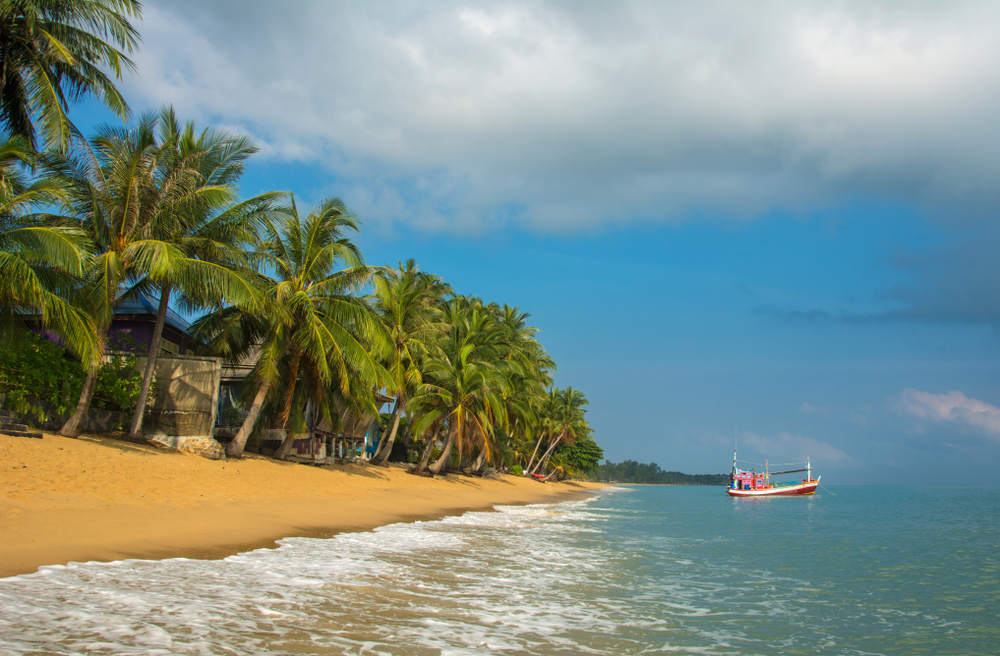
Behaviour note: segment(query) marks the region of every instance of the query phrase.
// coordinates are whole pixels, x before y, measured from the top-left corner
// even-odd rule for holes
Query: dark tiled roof
[[[126,300],[119,302],[115,309],[115,315],[144,315],[149,314],[156,317],[160,299],[151,295],[137,294]],[[185,333],[190,327],[190,323],[168,307],[166,312],[165,323]]]

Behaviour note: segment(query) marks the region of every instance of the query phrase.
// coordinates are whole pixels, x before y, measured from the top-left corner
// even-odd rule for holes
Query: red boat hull
[[[814,494],[819,484],[820,479],[810,481],[804,481],[791,486],[771,487],[758,489],[742,490],[727,488],[727,492],[730,496],[737,497],[755,497],[778,496],[798,496]]]

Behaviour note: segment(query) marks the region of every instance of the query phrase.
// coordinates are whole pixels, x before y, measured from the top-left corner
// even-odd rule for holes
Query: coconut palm
[[[331,198],[323,202],[305,217],[301,217],[294,202],[265,228],[265,239],[257,252],[264,271],[274,271],[263,276],[258,304],[251,308],[230,305],[195,322],[195,331],[207,337],[209,350],[232,360],[256,353],[256,362],[251,379],[255,392],[247,417],[226,453],[239,458],[266,402],[270,397],[275,408],[273,426],[287,433],[274,457],[283,459],[291,449],[294,437],[288,429],[298,388],[298,399],[310,398],[329,416],[337,396],[340,401],[374,410],[374,390],[386,386],[390,378],[378,360],[389,350],[387,335],[376,313],[356,294],[371,281],[377,269],[366,266],[359,250],[346,236],[347,231],[358,231],[359,224],[338,198]]]
[[[537,435],[537,439],[531,456],[524,470],[525,474],[529,474],[534,468],[540,447],[552,434],[552,429],[559,411],[560,398],[559,400],[560,389],[550,387],[543,396],[535,398],[537,413],[532,416],[532,434]]]
[[[551,402],[546,408],[548,425],[547,432],[550,439],[549,447],[529,473],[533,474],[540,470],[544,471],[545,466],[553,452],[560,443],[570,443],[591,433],[584,417],[586,412],[584,408],[588,403],[584,395],[573,387],[569,387],[564,390],[555,390],[551,398]]]
[[[408,397],[422,378],[419,364],[428,350],[430,341],[444,326],[437,318],[436,306],[445,294],[451,293],[450,287],[436,276],[420,272],[413,259],[400,264],[397,270],[375,278],[375,306],[390,335],[392,349],[385,367],[392,381],[390,392],[395,395],[394,407],[389,422],[391,428],[372,460],[375,465],[384,462],[391,454]]]
[[[194,310],[221,303],[224,296],[228,302],[252,303],[255,276],[245,256],[247,249],[254,247],[263,223],[283,194],[271,192],[238,203],[236,184],[243,173],[245,160],[258,150],[248,138],[208,129],[196,135],[193,122],[180,126],[171,107],[161,111],[158,122],[160,134],[159,157],[164,168],[194,169],[198,173],[188,200],[174,208],[178,214],[175,220],[162,221],[164,229],[156,237],[161,243],[164,254],[161,267],[149,273],[148,278],[159,289],[159,305],[138,398],[129,429],[130,437],[140,437],[144,412],[159,352],[167,309],[173,292],[177,292],[184,307]]]
[[[111,79],[102,69],[109,69],[119,81],[123,70],[134,70],[135,66],[127,56],[138,45],[139,35],[128,20],[140,17],[141,4],[135,0],[1,0],[0,5],[0,120],[10,134],[22,137],[33,148],[36,143],[36,119],[47,144],[68,151],[74,129],[66,114],[68,103],[89,96],[96,96],[123,120],[129,113],[128,106]]]
[[[76,287],[77,277],[82,274],[88,246],[86,236],[79,228],[52,225],[49,215],[31,212],[40,205],[53,205],[65,200],[66,185],[56,177],[44,177],[29,181],[22,166],[35,163],[35,156],[18,140],[10,140],[0,145],[0,340],[9,343],[23,327],[22,318],[26,316],[40,321],[41,326],[58,334],[66,344],[86,362],[92,362],[96,356],[92,325],[89,317],[69,300]]]
[[[540,411],[552,382],[552,375],[556,368],[555,362],[535,338],[537,329],[526,324],[530,315],[515,307],[506,305],[496,310],[495,315],[505,332],[510,349],[507,358],[516,362],[519,366],[506,369],[510,393],[504,397],[510,426],[509,451],[515,455],[522,447],[522,443],[526,443],[529,450],[532,436],[540,431]]]
[[[62,173],[72,181],[71,208],[92,241],[95,253],[88,265],[86,294],[99,346],[102,350],[116,305],[128,294],[147,293],[181,270],[185,284],[194,287],[210,286],[222,295],[232,295],[245,288],[245,279],[221,268],[191,257],[171,242],[171,238],[183,233],[188,218],[196,207],[222,205],[232,197],[232,188],[201,185],[202,176],[196,165],[176,165],[173,150],[161,146],[157,139],[158,117],[150,114],[142,117],[135,126],[128,128],[101,128],[77,158],[63,160]],[[96,367],[91,365],[74,412],[60,431],[61,435],[74,437],[80,434],[96,382]],[[160,315],[166,312],[161,303]]]
[[[442,453],[436,462],[428,466],[426,457],[418,469],[421,474],[425,468],[436,475],[450,463],[452,448],[457,444],[459,463],[466,447],[478,444],[489,462],[493,457],[493,440],[495,427],[505,425],[506,417],[503,396],[508,390],[504,370],[515,365],[504,359],[508,349],[505,343],[503,330],[477,299],[455,298],[444,306],[445,320],[450,326],[424,365],[424,381],[414,401],[418,415],[413,432],[417,437],[429,432],[433,440],[437,435],[429,428],[446,423],[448,436]]]

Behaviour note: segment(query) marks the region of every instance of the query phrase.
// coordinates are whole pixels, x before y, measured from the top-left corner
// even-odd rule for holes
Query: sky
[[[259,146],[240,187],[245,196],[273,190],[294,192],[301,207],[338,195],[365,223],[357,240],[370,264],[392,264],[411,258],[464,293],[527,310],[558,367],[556,385],[577,387],[590,399],[588,418],[609,460],[634,459],[689,473],[728,472],[737,434],[741,460],[781,463],[810,459],[826,484],[997,484],[1000,467],[1000,148],[1000,4],[983,2],[514,2],[285,2],[230,0],[146,0],[136,72],[119,85],[136,114],[172,103],[181,119],[249,135]],[[91,102],[70,114],[84,130],[109,116]]]

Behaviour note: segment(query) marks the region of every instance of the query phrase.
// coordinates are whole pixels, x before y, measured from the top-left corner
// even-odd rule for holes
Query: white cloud
[[[901,394],[897,408],[901,413],[932,421],[964,423],[980,429],[995,438],[1000,438],[1000,408],[979,400],[970,398],[960,391],[951,391],[946,394],[935,394],[914,389],[904,389]]]
[[[513,219],[543,230],[571,230],[635,218],[673,222],[691,214],[752,217],[775,206],[793,209],[836,203],[852,195],[874,193],[945,207],[958,201],[991,209],[1000,207],[994,181],[1000,172],[996,107],[1000,92],[1000,5],[977,3],[744,3],[574,2],[284,3],[278,13],[271,3],[170,1],[146,4],[139,75],[127,84],[129,96],[138,107],[173,102],[183,116],[242,126],[261,140],[269,157],[315,162],[329,169],[352,195],[405,200],[404,220],[446,230],[487,229]],[[397,207],[395,202],[372,203],[372,210]]]
[[[773,437],[764,437],[751,432],[740,432],[739,443],[740,448],[748,447],[761,455],[773,461],[804,462],[808,456],[814,463],[843,461],[849,463],[855,461],[843,451],[826,442],[822,442],[808,437],[794,435],[787,432],[781,432]]]
[[[800,411],[805,414],[810,415],[817,415],[827,417],[831,415],[831,410],[828,408],[814,406],[804,401],[800,406]]]

